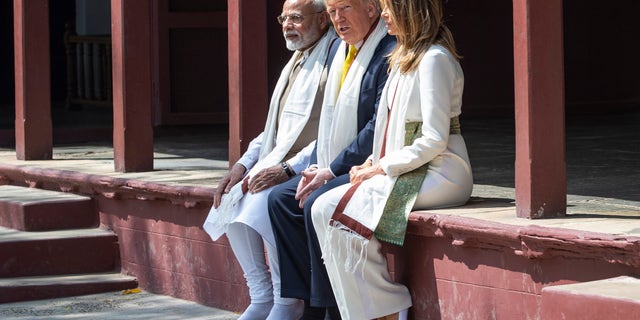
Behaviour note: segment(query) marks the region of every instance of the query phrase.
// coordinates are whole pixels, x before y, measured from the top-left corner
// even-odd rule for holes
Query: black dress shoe
[[[333,320],[341,320],[340,312],[339,311],[338,307],[327,307],[327,309],[328,319]]]
[[[304,320],[325,320],[326,308],[320,307],[314,307],[306,306],[303,315],[301,319]]]

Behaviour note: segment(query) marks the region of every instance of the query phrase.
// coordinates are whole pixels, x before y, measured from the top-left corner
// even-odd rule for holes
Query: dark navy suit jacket
[[[379,43],[364,75],[361,84],[358,104],[357,121],[358,134],[355,140],[338,155],[330,164],[330,168],[334,175],[337,176],[348,173],[352,166],[362,164],[372,152],[372,148],[375,128],[375,120],[377,109],[380,99],[381,93],[388,77],[388,69],[387,54],[391,52],[396,44],[396,38],[387,34]],[[317,163],[316,149],[313,150],[310,163]]]

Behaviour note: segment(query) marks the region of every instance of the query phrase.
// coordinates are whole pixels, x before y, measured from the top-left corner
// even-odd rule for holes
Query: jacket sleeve
[[[397,176],[416,169],[435,158],[445,151],[448,143],[451,112],[451,100],[454,92],[455,72],[454,62],[445,54],[434,51],[428,51],[423,57],[417,71],[419,75],[419,81],[414,85],[418,87],[419,99],[420,104],[412,107],[419,108],[422,119],[422,135],[411,144],[388,154],[383,158],[379,160],[384,171],[391,176]]]
[[[243,155],[237,162],[241,164],[248,170],[252,168],[257,162],[259,158],[264,136],[265,136],[263,131],[262,133],[251,141],[246,151]]]
[[[314,162],[312,163],[310,162],[312,154],[315,149],[316,141],[314,140],[290,159],[287,161],[293,171],[297,174],[301,172],[310,165],[316,163]]]

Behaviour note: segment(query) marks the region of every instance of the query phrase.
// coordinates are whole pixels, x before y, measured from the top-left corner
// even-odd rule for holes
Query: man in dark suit
[[[327,0],[327,9],[335,29],[342,41],[331,67],[324,98],[318,138],[310,166],[299,175],[276,187],[270,194],[268,201],[269,214],[274,231],[282,276],[281,293],[283,297],[305,300],[307,307],[303,319],[324,319],[326,308],[334,319],[339,317],[330,283],[322,262],[320,249],[310,216],[312,204],[317,197],[328,190],[349,182],[349,171],[352,166],[362,164],[371,153],[375,123],[375,115],[381,93],[387,79],[388,66],[386,56],[395,46],[395,38],[386,34],[384,23],[379,19],[380,9],[378,0]]]

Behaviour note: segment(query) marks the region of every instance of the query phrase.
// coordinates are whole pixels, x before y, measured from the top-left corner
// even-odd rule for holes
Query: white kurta
[[[364,181],[356,191],[344,210],[345,215],[371,220],[373,224],[377,223],[397,176],[429,163],[428,169],[413,210],[463,205],[470,197],[473,184],[471,167],[463,137],[459,134],[449,134],[451,118],[460,115],[464,78],[460,65],[448,51],[440,46],[434,44],[424,55],[417,69],[407,74],[401,74],[395,69],[391,72],[384,89],[377,117],[372,159],[374,164],[379,163],[387,175],[379,175]],[[338,236],[327,237],[329,221],[338,203],[351,184],[347,184],[328,191],[316,200],[312,209],[312,217],[323,252],[323,256],[343,319],[371,319],[393,313],[411,306],[411,299],[407,289],[402,285],[391,282],[384,257],[379,251],[380,243],[373,237],[366,248],[352,248],[357,252],[364,249],[360,268],[345,268],[345,264],[353,263],[353,256],[348,256],[343,247],[345,239]],[[422,122],[422,135],[410,145],[404,146],[406,122]],[[380,158],[388,112],[391,107],[384,158]]]
[[[262,170],[284,161],[283,157],[288,153],[309,120],[318,90],[323,85],[322,80],[325,72],[330,47],[336,37],[335,31],[331,27],[304,61],[298,74],[292,84],[288,84],[288,78],[293,69],[298,57],[302,52],[296,51],[282,71],[270,103],[269,112],[264,131],[250,143],[249,149],[239,162],[249,169],[247,175],[250,179]],[[267,197],[272,188],[267,189],[255,194],[243,194],[241,190],[242,181],[234,186],[228,194],[224,194],[221,201],[221,205],[217,208],[212,207],[204,223],[203,228],[215,241],[226,232],[230,223],[244,223],[260,233],[264,240],[275,246],[275,241],[266,208]],[[312,142],[289,161],[295,171],[307,166],[314,144]],[[291,90],[284,104],[282,112],[279,112],[280,99],[287,86],[291,86]]]

